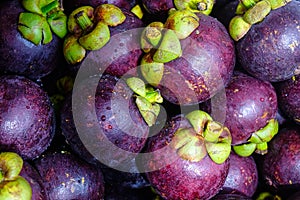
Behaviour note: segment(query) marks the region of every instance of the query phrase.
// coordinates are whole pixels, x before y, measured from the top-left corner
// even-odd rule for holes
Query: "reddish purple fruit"
[[[41,155],[41,153],[45,151],[52,141],[55,131],[55,125],[54,112],[49,98],[46,92],[38,85],[34,82],[24,77],[20,76],[7,75],[0,77],[0,147],[1,151],[12,151],[18,153],[23,159],[34,159]]]
[[[262,171],[261,172],[266,183],[266,184],[279,191],[285,191],[285,189],[289,189],[293,188],[299,191],[300,181],[300,129],[299,125],[292,124],[289,126],[281,129],[278,134],[271,142],[269,146],[269,151],[263,159]]]
[[[51,42],[45,45],[41,44],[36,45],[28,40],[24,38],[18,30],[18,24],[19,14],[26,11],[22,7],[20,1],[16,0],[13,1],[7,0],[0,2],[0,21],[1,25],[0,30],[0,52],[1,56],[0,63],[0,72],[12,73],[26,76],[32,79],[38,79],[45,76],[49,74],[57,67],[65,63],[63,62],[62,41],[54,34]]]
[[[61,114],[61,127],[66,138],[72,149],[82,157],[92,162],[99,160],[105,162],[104,164],[111,166],[117,166],[124,160],[128,159],[123,151],[134,153],[140,152],[144,146],[150,129],[142,117],[134,101],[133,92],[123,80],[107,74],[101,77],[95,77],[83,80],[76,85],[77,89],[73,93],[73,106],[70,97],[64,107]],[[93,88],[93,87],[95,87],[95,94]],[[117,150],[112,150],[112,148]]]
[[[226,117],[224,125],[228,127],[231,133],[232,137],[232,143],[233,145],[245,143],[250,137],[254,132],[266,126],[269,120],[275,118],[277,110],[277,98],[275,90],[273,86],[269,82],[260,80],[240,72],[236,71],[232,77],[229,83],[225,89],[226,95]],[[215,107],[214,109],[222,111],[225,108],[219,107],[224,105],[211,105]],[[206,102],[207,105],[211,102]]]
[[[225,27],[219,21],[212,17],[202,14],[198,14],[200,25],[190,34],[188,38],[181,40],[182,56],[170,62],[164,63],[164,74],[158,86],[164,98],[174,104],[185,105],[195,104],[206,101],[226,86],[230,79],[235,65],[235,50],[233,41],[230,37]]]
[[[227,176],[226,180],[222,188],[222,193],[241,194],[242,194],[248,197],[252,197],[256,191],[258,184],[258,172],[257,167],[255,161],[252,157],[242,157],[232,152],[230,155],[229,159],[230,165],[229,172]]]
[[[284,115],[293,120],[297,123],[300,123],[300,75],[299,75],[285,81],[277,83],[275,86],[277,92],[278,98],[278,102],[279,108]]]
[[[97,168],[85,162],[70,152],[60,151],[62,152],[47,153],[42,156],[33,162],[42,178],[45,190],[48,194],[50,200],[80,199],[87,199],[96,200],[100,199],[104,197],[104,184],[102,172]]]
[[[149,171],[146,174],[150,183],[159,195],[164,199],[210,199],[219,192],[225,181],[229,167],[229,161],[228,159],[220,165],[216,163],[207,155],[198,161],[191,161],[190,159],[199,158],[193,153],[197,154],[201,149],[203,144],[194,143],[190,141],[199,140],[192,137],[189,141],[177,139],[177,136],[181,134],[180,131],[190,129],[191,125],[185,117],[181,115],[178,115],[169,120],[165,127],[156,135],[150,138],[145,152],[151,152],[153,153],[150,160],[145,161]],[[173,147],[171,143],[175,145],[184,145],[175,151],[174,150],[158,153],[164,148]],[[187,156],[188,152],[190,153],[191,157]],[[175,161],[170,163],[170,159]]]
[[[291,1],[284,6],[271,11],[260,23],[254,24],[244,37],[237,42],[237,57],[244,69],[257,78],[274,82],[282,81],[290,78],[294,75],[299,74],[300,58],[300,45],[298,45],[298,41],[300,41],[299,27],[300,19],[300,2],[296,1]]]

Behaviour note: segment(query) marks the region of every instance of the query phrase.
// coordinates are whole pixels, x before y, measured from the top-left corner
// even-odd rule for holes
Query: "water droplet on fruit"
[[[263,102],[266,100],[264,98],[260,98],[260,101]]]

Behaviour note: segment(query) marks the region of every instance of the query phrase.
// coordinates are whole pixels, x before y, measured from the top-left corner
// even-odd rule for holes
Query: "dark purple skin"
[[[147,161],[146,164],[149,169],[154,171],[145,172],[149,181],[152,186],[161,197],[165,199],[208,199],[216,195],[224,184],[229,168],[229,162],[228,158],[223,164],[215,164],[207,154],[200,162],[191,162],[179,157],[171,164],[157,170],[157,166],[163,166],[162,164],[166,163],[170,158],[167,156],[153,154],[152,160]],[[179,115],[172,118],[158,134],[150,138],[146,150],[148,152],[153,152],[165,146],[170,143],[176,131],[180,128],[191,128],[190,124],[184,116]]]
[[[258,184],[258,171],[254,158],[250,156],[251,157],[242,157],[232,152],[231,153],[229,159],[230,165],[228,174],[225,182],[222,188],[222,193],[241,194],[242,194],[248,197],[252,197],[254,194],[257,188]]]
[[[252,26],[248,33],[243,38],[237,42],[237,57],[244,69],[252,75],[263,80],[274,82],[282,81],[290,78],[294,75],[299,74],[300,58],[300,45],[292,45],[300,41],[300,37],[298,25],[300,22],[300,2],[292,1],[285,6],[275,10],[272,10],[263,21]]]
[[[34,163],[35,166],[42,178],[44,187],[48,194],[50,200],[82,199],[98,200],[104,198],[104,185],[103,176],[100,168],[96,168],[96,167],[85,162],[70,152],[60,151],[53,153],[47,153],[35,160]]]
[[[62,47],[62,41],[53,33],[53,40],[49,43],[45,45],[40,44],[36,45],[22,37],[17,28],[19,15],[20,13],[25,11],[21,6],[18,0],[4,0],[0,2],[0,53],[1,57],[0,62],[0,72],[12,73],[26,76],[32,79],[38,79],[43,77],[47,75],[52,72],[55,68],[61,65],[65,64],[63,56]]]
[[[198,14],[200,21],[200,25],[187,39],[181,40],[182,51],[182,57],[176,59],[164,64],[164,75],[158,87],[160,90],[163,97],[172,103],[182,105],[188,105],[197,104],[206,101],[214,95],[228,83],[233,72],[235,64],[235,49],[234,44],[225,27],[215,18],[201,14]]]
[[[47,194],[44,188],[42,179],[40,175],[37,171],[32,165],[32,164],[26,161],[23,162],[23,167],[19,175],[26,179],[30,184],[32,191],[32,200],[48,200]]]
[[[245,74],[238,71],[235,71],[229,83],[225,88],[226,96],[226,118],[224,124],[230,130],[232,138],[232,145],[242,144],[246,142],[254,132],[266,126],[269,120],[275,118],[277,110],[277,97],[276,92],[273,86],[269,82],[258,79]],[[207,101],[202,108],[209,111],[210,101]],[[218,107],[224,105],[213,105],[217,108],[214,109],[224,110],[224,107]],[[217,119],[220,121],[223,119]]]
[[[149,14],[154,22],[155,19],[163,22],[167,19],[168,15],[168,12],[170,9],[175,7],[173,1],[174,0],[141,0],[141,3],[146,12],[146,15]]]
[[[300,75],[298,75],[293,78],[277,83],[275,86],[277,92],[278,100],[278,104],[279,108],[282,112],[288,118],[293,120],[297,123],[300,123]]]
[[[12,151],[17,153],[25,160],[30,160],[38,157],[45,151],[50,144],[55,133],[55,125],[54,112],[47,93],[38,85],[34,82],[24,77],[12,75],[5,75],[0,77],[0,147],[1,151]]]
[[[291,126],[280,129],[278,133],[273,140],[269,143],[268,153],[264,157],[262,161],[263,163],[261,172],[263,176],[264,182],[272,188],[283,192],[287,189],[294,189],[299,190],[300,184],[300,126],[295,124],[289,125]]]
[[[83,64],[86,60],[85,58],[80,64],[69,66],[73,71],[77,72],[81,66],[93,68],[90,70],[99,70],[95,73],[105,73],[120,77],[124,75],[137,75],[137,66],[139,66],[139,62],[143,52],[140,46],[140,35],[144,24],[142,21],[129,11],[122,9],[122,10],[126,17],[126,20],[121,24],[115,27],[110,27],[111,36],[110,40],[104,47],[99,50],[95,51],[89,51],[85,57],[95,61],[95,65],[86,64],[88,65]],[[109,61],[106,60],[107,56],[102,55],[109,55]],[[126,32],[130,30],[130,33]]]
[[[92,79],[85,80],[79,84],[80,90],[79,88],[80,94],[73,91],[73,98],[77,103],[75,104],[76,108],[72,107],[72,112],[70,112],[70,106],[66,105],[63,109],[61,115],[61,127],[68,143],[77,153],[90,161],[94,162],[96,158],[101,158],[108,162],[108,166],[116,166],[128,158],[121,152],[111,151],[111,145],[129,152],[135,153],[139,153],[144,146],[149,132],[149,128],[140,113],[135,103],[132,90],[127,85],[124,80],[108,75],[103,75],[100,80],[96,78],[96,84],[98,85],[95,96],[95,105],[91,104],[90,93]],[[74,124],[74,114],[77,114],[79,123],[77,127]],[[92,110],[96,108],[97,119],[95,119]],[[111,143],[105,143],[103,137],[106,137]],[[87,147],[91,154],[88,155],[86,147]],[[81,129],[80,135],[76,130]],[[84,139],[84,143],[79,140]]]

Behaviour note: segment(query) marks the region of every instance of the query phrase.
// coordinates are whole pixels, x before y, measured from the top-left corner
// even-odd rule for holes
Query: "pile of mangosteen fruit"
[[[192,200],[244,199],[249,200],[297,200],[300,196],[300,2],[296,0],[1,0],[0,7],[0,200],[137,200],[141,199]]]

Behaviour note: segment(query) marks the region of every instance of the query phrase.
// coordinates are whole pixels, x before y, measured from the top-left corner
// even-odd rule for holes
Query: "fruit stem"
[[[52,12],[53,11],[58,9],[60,5],[58,1],[56,0],[52,2],[47,5],[42,7],[41,10],[43,14],[47,15],[47,14]]]
[[[93,23],[88,16],[84,11],[81,11],[76,14],[74,16],[77,22],[81,28],[82,30],[87,31],[93,26]]]

